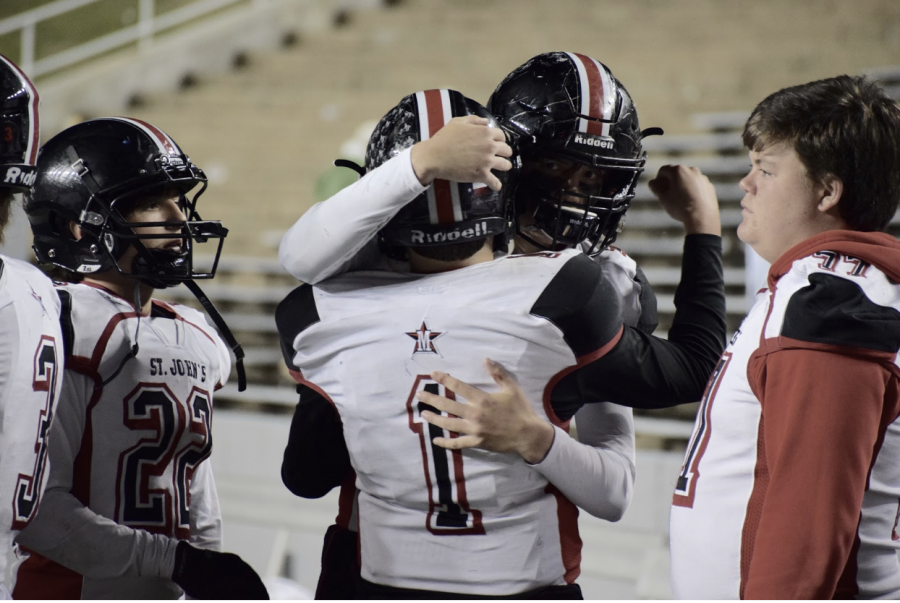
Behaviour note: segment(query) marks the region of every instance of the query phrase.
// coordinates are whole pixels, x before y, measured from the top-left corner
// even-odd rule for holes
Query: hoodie
[[[900,514],[900,381],[900,242],[886,233],[828,231],[794,246],[773,264],[768,274],[768,308],[757,351],[751,357],[746,371],[750,386],[761,405],[754,483],[744,526],[741,559],[741,597],[751,599],[778,598],[814,599],[900,597],[900,564],[895,553],[900,540],[896,521]]]

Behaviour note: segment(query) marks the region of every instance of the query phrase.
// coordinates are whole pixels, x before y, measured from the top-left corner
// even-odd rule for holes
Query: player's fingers
[[[497,191],[501,190],[502,186],[501,182],[498,178],[488,171],[483,177],[482,179],[487,186],[492,190]]]
[[[509,160],[498,156],[494,157],[490,168],[500,171],[508,171],[512,168],[512,164]]]
[[[467,409],[465,405],[453,400],[421,390],[416,393],[416,399],[444,412],[447,412],[454,415],[464,417]]]
[[[475,387],[470,385],[455,378],[448,374],[438,371],[431,372],[431,378],[443,385],[451,391],[470,401],[478,400],[485,393]],[[500,190],[498,188],[493,190]],[[486,182],[485,184],[491,185]]]
[[[421,414],[422,418],[428,423],[449,431],[466,434],[470,432],[470,427],[464,419],[453,417],[448,417],[431,412],[427,410],[423,410]]]
[[[507,158],[512,156],[512,148],[506,142],[501,142],[497,147],[495,151],[495,155],[503,157],[507,157]]]
[[[478,125],[483,125],[485,126],[489,124],[489,120],[487,118],[481,117],[474,115],[469,115],[455,118],[467,123]]]
[[[485,358],[485,365],[489,373],[496,383],[502,388],[517,387],[517,384],[512,374],[507,371],[503,365],[489,358]]]
[[[456,450],[476,447],[481,444],[481,439],[475,436],[467,435],[454,438],[439,437],[433,438],[432,442],[436,445],[445,449]]]

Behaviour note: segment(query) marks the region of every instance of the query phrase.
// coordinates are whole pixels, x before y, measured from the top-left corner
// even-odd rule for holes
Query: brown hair
[[[10,220],[11,207],[15,199],[15,195],[12,191],[0,189],[0,243],[4,243],[4,231]]]
[[[900,205],[900,104],[889,97],[879,85],[863,77],[843,75],[782,89],[770,95],[754,109],[744,128],[743,142],[752,151],[760,151],[773,145],[786,144],[795,150],[813,182],[820,183],[829,176],[839,179],[844,187],[838,206],[839,215],[852,229],[860,231],[884,231]]]

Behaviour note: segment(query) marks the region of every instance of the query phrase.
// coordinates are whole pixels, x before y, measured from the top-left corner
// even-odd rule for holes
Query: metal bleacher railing
[[[84,40],[62,51],[39,57],[39,46],[38,33],[40,24],[92,5],[98,10],[104,8],[101,4],[109,5],[103,0],[60,0],[11,16],[0,21],[0,36],[20,32],[18,64],[33,79],[135,42],[142,48],[150,47],[154,35],[236,4],[244,4],[249,0],[195,0],[180,7],[163,13],[159,12],[156,0],[138,0],[136,20],[133,24],[123,26],[91,39]],[[256,4],[263,5],[271,0],[252,0]]]

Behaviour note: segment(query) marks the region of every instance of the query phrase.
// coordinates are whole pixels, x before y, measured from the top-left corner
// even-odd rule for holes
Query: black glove
[[[257,573],[237,555],[196,548],[185,541],[180,541],[176,547],[175,567],[172,577],[173,581],[182,588],[187,596],[197,599],[242,599],[247,600],[270,599],[266,589]]]

